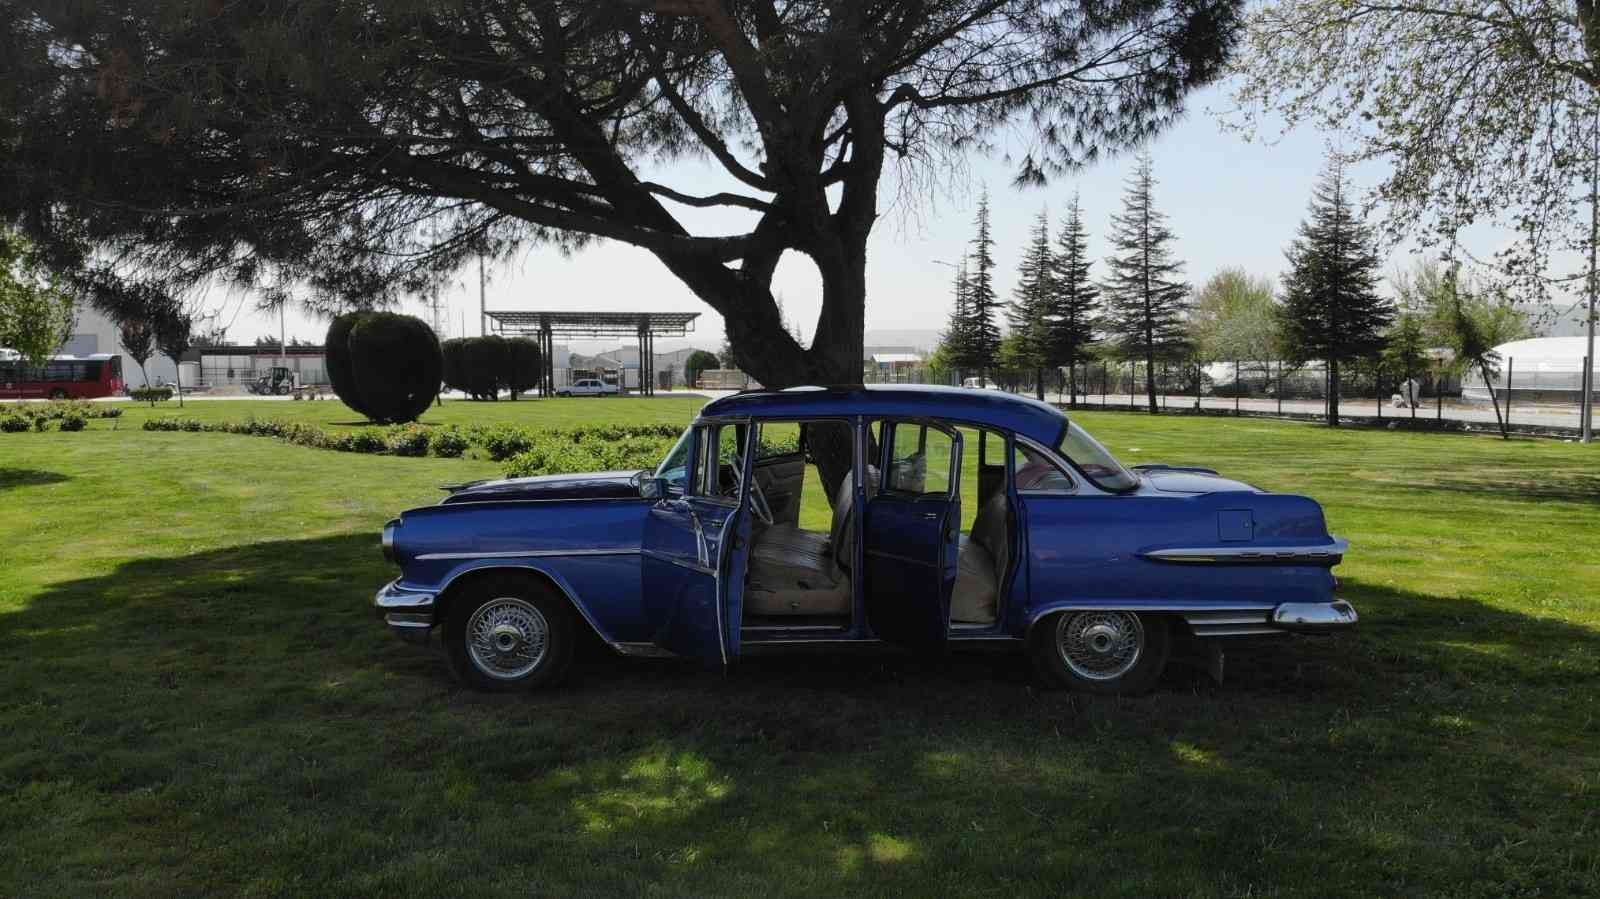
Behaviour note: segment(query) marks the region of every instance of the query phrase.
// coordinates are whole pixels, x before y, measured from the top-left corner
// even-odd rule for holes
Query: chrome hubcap
[[[1104,612],[1097,611],[1062,615],[1057,626],[1057,645],[1063,661],[1074,674],[1087,680],[1108,681],[1124,676],[1136,666],[1142,654],[1145,641],[1144,629],[1137,615],[1120,611]]]
[[[515,680],[526,676],[536,669],[545,657],[549,638],[549,623],[538,609],[526,601],[512,597],[501,597],[484,604],[470,616],[466,630],[468,654],[474,666],[485,675],[500,680]]]

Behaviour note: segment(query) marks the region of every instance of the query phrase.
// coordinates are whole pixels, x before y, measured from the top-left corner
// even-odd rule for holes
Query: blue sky
[[[933,194],[922,190],[897,201],[893,176],[885,176],[880,219],[869,247],[867,329],[941,329],[949,311],[951,270],[933,260],[958,261],[971,238],[977,194],[987,187],[993,207],[998,286],[1007,299],[1033,220],[1043,206],[1051,212],[1052,230],[1074,189],[1080,191],[1094,259],[1103,259],[1110,215],[1119,209],[1124,180],[1132,164],[1132,153],[1123,153],[1042,188],[1013,189],[1014,166],[1002,156],[969,159],[969,170],[950,188]],[[1197,286],[1218,269],[1235,265],[1275,279],[1284,267],[1283,251],[1303,216],[1328,145],[1326,136],[1304,128],[1268,143],[1251,141],[1223,128],[1211,110],[1229,107],[1225,85],[1195,94],[1186,117],[1152,143],[1158,207],[1168,214],[1189,281]],[[644,251],[609,242],[567,257],[549,248],[529,247],[515,261],[491,267],[487,304],[489,309],[703,311],[693,343],[715,346],[722,340],[721,320]],[[784,298],[786,312],[809,338],[820,303],[815,273],[807,261],[790,253],[780,265],[775,287]],[[464,316],[467,333],[477,334],[478,283],[475,266],[446,294],[445,336],[457,336]],[[690,161],[651,173],[651,177],[687,190],[717,191],[730,187],[709,164]],[[742,212],[683,210],[684,221],[713,233],[730,231],[742,224]],[[277,331],[277,320],[245,308],[228,332],[234,340]],[[319,340],[326,325],[291,312],[288,325],[290,335]],[[1382,173],[1369,167],[1352,174],[1359,188],[1369,188]],[[1411,256],[1401,247],[1385,269],[1411,264]],[[425,316],[421,300],[406,304],[405,311]],[[1493,245],[1470,247],[1485,254]],[[1008,151],[1023,149],[1019,139]]]

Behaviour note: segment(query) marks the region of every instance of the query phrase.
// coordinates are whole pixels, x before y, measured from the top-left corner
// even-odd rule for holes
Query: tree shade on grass
[[[535,696],[481,697],[453,686],[438,655],[395,641],[370,614],[370,593],[396,572],[378,554],[377,531],[397,510],[438,500],[436,485],[496,475],[493,462],[342,455],[240,436],[115,431],[8,435],[0,475],[0,679],[0,895],[295,893],[435,896],[459,892],[467,871],[477,894],[638,895],[1061,895],[1281,895],[1594,895],[1600,859],[1589,828],[1600,715],[1600,580],[1586,542],[1600,527],[1593,450],[1575,445],[1319,428],[1288,423],[1084,414],[1077,418],[1126,460],[1208,464],[1268,489],[1305,491],[1325,502],[1331,528],[1354,543],[1340,576],[1364,623],[1348,638],[1295,639],[1228,656],[1223,687],[1180,667],[1149,697],[1109,700],[1034,691],[1022,666],[998,655],[748,658],[726,677],[692,665],[587,656],[571,686]],[[533,404],[448,404],[427,414],[538,415],[595,405],[554,400]],[[620,399],[607,417],[673,405]],[[291,412],[343,410],[335,403],[279,403]],[[193,414],[251,403],[193,402]],[[1462,520],[1516,523],[1467,529]]]

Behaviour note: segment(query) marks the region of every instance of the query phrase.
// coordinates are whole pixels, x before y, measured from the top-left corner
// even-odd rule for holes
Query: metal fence
[[[1325,417],[1328,410],[1328,373],[1321,363],[1296,364],[1282,360],[1256,361],[1239,360],[1219,362],[1180,361],[1155,363],[1156,406],[1170,412],[1311,418]],[[1372,366],[1340,366],[1339,409],[1341,417],[1362,422],[1472,430],[1498,427],[1489,389],[1469,375],[1465,389],[1460,376],[1438,368],[1417,373],[1414,386]],[[991,372],[985,380],[1011,392],[1032,396],[1043,393],[1045,400],[1071,408],[1143,410],[1149,405],[1145,363],[1113,360],[1045,371],[1042,392],[1032,372]],[[1561,433],[1580,426],[1581,392],[1576,377],[1566,375],[1571,384],[1527,370],[1519,374],[1515,357],[1501,360],[1501,373],[1492,390],[1502,415],[1515,430]],[[941,384],[957,386],[964,382],[961,373],[906,367],[890,371],[866,370],[865,383]]]

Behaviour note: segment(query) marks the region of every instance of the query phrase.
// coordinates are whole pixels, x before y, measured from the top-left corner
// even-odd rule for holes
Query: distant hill
[[[883,346],[904,347],[911,347],[923,352],[930,352],[939,343],[939,331],[934,329],[868,329],[865,333],[864,344],[869,347]]]

